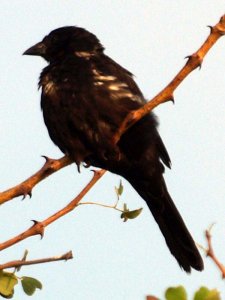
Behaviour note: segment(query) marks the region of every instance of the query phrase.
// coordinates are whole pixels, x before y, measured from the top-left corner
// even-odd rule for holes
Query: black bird
[[[203,270],[203,261],[192,238],[170,196],[163,178],[164,166],[170,167],[170,158],[157,130],[157,120],[153,113],[150,113],[135,124],[123,136],[116,147],[113,143],[113,136],[128,113],[143,106],[146,102],[140,90],[134,81],[131,73],[104,54],[104,48],[95,35],[80,27],[70,26],[55,29],[41,41],[23,53],[27,55],[35,55],[43,57],[48,63],[41,73],[39,85],[42,89],[41,102],[45,123],[52,141],[60,148],[62,152],[71,157],[79,168],[81,162],[105,169],[122,176],[128,180],[133,187],[146,202],[154,217],[166,241],[168,247],[184,271],[191,272],[191,267],[197,270]]]

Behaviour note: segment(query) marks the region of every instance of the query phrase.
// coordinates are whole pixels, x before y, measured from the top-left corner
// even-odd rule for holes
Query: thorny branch
[[[6,269],[9,268],[17,268],[22,266],[29,265],[39,264],[53,262],[63,260],[67,261],[68,260],[73,258],[72,250],[62,255],[53,257],[39,259],[31,260],[16,260],[5,263],[0,265],[0,270]]]
[[[100,171],[94,171],[94,175],[90,181],[78,195],[66,206],[65,207],[46,219],[42,221],[34,221],[34,224],[28,229],[22,233],[0,244],[0,251],[13,245],[31,236],[38,235],[42,237],[44,236],[44,231],[45,227],[46,227],[55,221],[71,211],[76,207],[78,203],[94,185],[104,174],[107,171],[103,170],[98,170]]]
[[[200,67],[205,56],[210,49],[216,42],[221,37],[225,34],[225,14],[216,25],[212,27],[210,27],[211,31],[205,42],[203,44],[196,52],[189,56],[187,62],[170,83],[157,95],[143,107],[135,111],[130,112],[121,125],[118,131],[113,138],[114,144],[118,143],[122,134],[154,108],[160,104],[174,99],[173,93],[180,84],[192,71],[198,67]],[[32,227],[15,237],[1,244],[0,245],[0,251],[31,236],[40,234],[43,237],[45,227],[71,211],[76,207],[78,203],[97,181],[103,176],[106,171],[104,169],[99,171],[95,172],[93,178],[77,197],[74,198],[68,205],[45,220],[41,222],[35,221]],[[0,193],[0,204],[22,195],[24,196],[31,195],[32,189],[39,182],[58,170],[72,163],[72,161],[66,156],[58,160],[46,159],[45,165],[35,174],[20,184],[4,192]]]
[[[65,156],[57,160],[44,157],[46,161],[42,168],[33,175],[21,183],[5,191],[0,193],[0,204],[2,204],[14,198],[19,196],[23,196],[25,198],[28,194],[31,198],[33,187],[50,175],[66,166],[67,166],[72,163],[72,162],[69,157]]]
[[[132,126],[139,120],[149,113],[152,109],[161,104],[170,100],[174,101],[174,97],[173,95],[175,90],[180,84],[192,71],[198,67],[201,67],[202,62],[205,56],[211,48],[216,42],[217,40],[225,34],[225,15],[223,15],[218,23],[214,27],[210,26],[210,33],[209,35],[203,44],[196,52],[189,56],[187,56],[188,60],[184,66],[167,86],[144,106],[137,110],[133,111],[127,115],[114,137],[114,143],[117,144],[123,134]]]

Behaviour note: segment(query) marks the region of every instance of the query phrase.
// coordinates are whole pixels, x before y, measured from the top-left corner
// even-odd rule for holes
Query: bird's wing
[[[117,111],[123,119],[129,111],[137,109],[146,104],[146,100],[144,98],[142,93],[133,78],[132,74],[109,57],[105,55],[99,60],[95,60],[93,66],[95,72],[101,74],[98,76],[96,76],[97,84],[97,91],[96,96],[102,92],[100,91],[107,90],[108,92],[108,98],[106,99],[102,98],[99,102],[101,102],[101,107],[105,107],[102,102],[105,102],[111,106],[103,111],[108,113],[107,118],[110,119],[113,111]],[[163,142],[158,132],[155,128],[157,125],[157,120],[153,113],[150,113],[148,117],[144,119],[143,130],[146,132],[138,133],[143,135],[150,136],[151,140],[151,131],[154,130],[154,141],[157,152],[160,158],[164,164],[168,167],[170,167],[171,163],[169,155]],[[120,125],[122,120],[117,120],[117,123]],[[112,101],[110,104],[109,97]],[[100,80],[102,77],[102,81]]]

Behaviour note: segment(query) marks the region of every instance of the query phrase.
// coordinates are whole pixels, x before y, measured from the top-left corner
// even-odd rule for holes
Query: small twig
[[[58,219],[67,214],[75,208],[76,208],[78,203],[87,193],[104,174],[107,171],[103,170],[98,170],[100,171],[94,171],[94,175],[92,179],[90,181],[78,195],[66,206],[48,218],[43,221],[34,221],[34,225],[22,233],[5,242],[0,244],[0,251],[9,247],[31,236],[37,235],[41,235],[43,238],[45,226],[46,227]]]
[[[52,159],[45,157],[46,161],[42,168],[37,172],[33,175],[21,183],[5,191],[0,193],[0,204],[2,204],[14,198],[19,196],[23,196],[25,198],[28,194],[31,198],[31,194],[32,190],[36,184],[43,180],[50,175],[66,166],[67,166],[74,162],[67,156],[65,156],[59,159]]]
[[[221,272],[222,276],[222,278],[225,278],[225,266],[219,261],[215,255],[212,245],[212,237],[209,229],[205,231],[205,236],[207,241],[208,247],[208,249],[206,249],[206,255],[212,259],[213,261],[217,266]]]
[[[26,261],[27,259],[28,254],[28,250],[26,249],[24,252],[23,256],[21,260],[22,261]],[[21,266],[17,266],[19,267],[15,267],[14,272],[15,274],[15,272],[19,272],[21,268]]]
[[[53,262],[62,260],[66,260],[66,261],[73,258],[72,250],[60,256],[51,257],[47,258],[38,259],[34,260],[26,260],[28,261],[21,260],[17,260],[8,262],[0,265],[0,270],[11,268],[17,268],[22,266],[29,265],[39,264]]]
[[[117,200],[116,204],[112,205],[108,205],[100,203],[94,202],[81,202],[77,204],[80,205],[95,205],[103,207],[108,208],[114,209],[121,212],[124,212],[124,210],[117,208],[118,200]]]
[[[123,121],[119,129],[115,135],[113,139],[114,144],[117,144],[123,134],[132,126],[139,120],[149,113],[152,109],[161,104],[170,100],[174,101],[174,97],[173,95],[175,90],[180,84],[192,71],[198,67],[201,67],[202,62],[205,56],[211,48],[216,42],[217,40],[225,34],[225,15],[223,15],[218,23],[214,27],[210,27],[211,32],[203,44],[196,52],[191,55],[187,57],[188,59],[185,65],[178,73],[170,83],[157,95],[153,98],[144,106],[137,110],[130,112]]]

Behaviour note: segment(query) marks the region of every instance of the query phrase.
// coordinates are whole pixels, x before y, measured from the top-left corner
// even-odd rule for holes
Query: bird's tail
[[[130,180],[128,179],[136,190],[140,195],[145,200],[153,215],[165,239],[169,249],[172,254],[176,259],[180,266],[182,268],[187,272],[191,272],[191,267],[197,270],[201,271],[204,267],[202,259],[199,253],[194,241],[187,228],[182,218],[172,200],[166,188],[164,180],[162,178],[162,183],[164,187],[164,195],[158,199],[148,191],[152,189],[147,188],[140,180]]]

